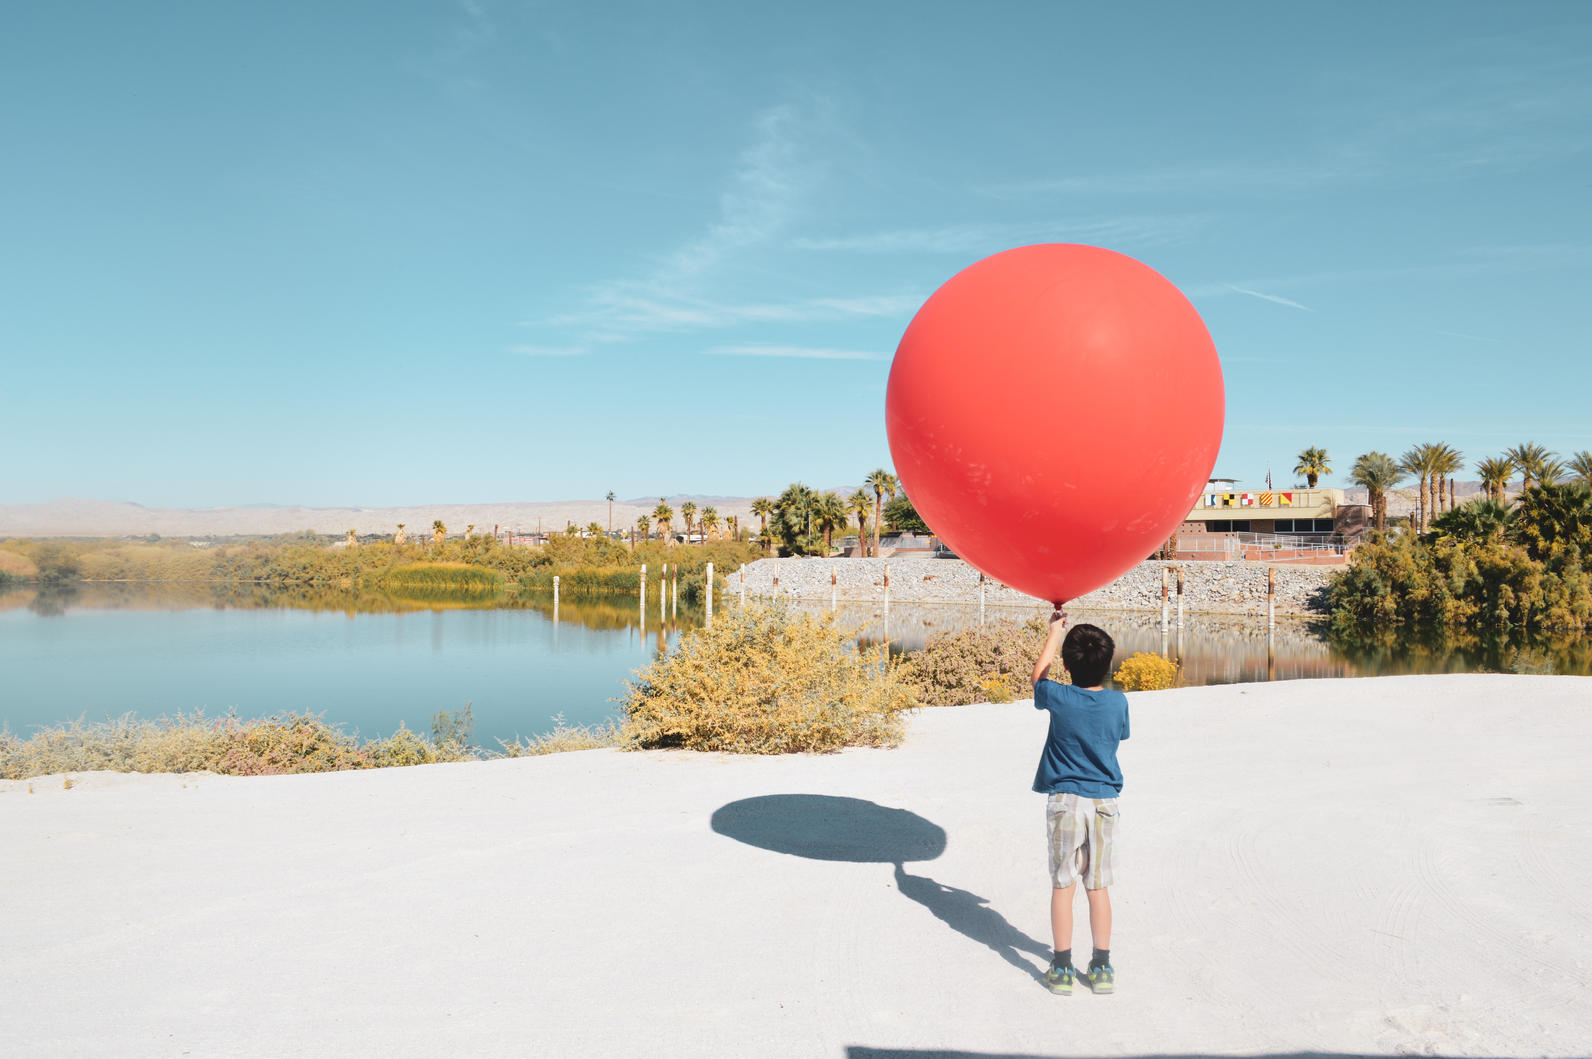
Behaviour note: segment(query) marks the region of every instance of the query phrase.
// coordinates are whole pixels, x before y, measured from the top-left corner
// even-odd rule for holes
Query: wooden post
[[[1176,572],[1177,613],[1176,620],[1177,629],[1181,630],[1184,626],[1184,599],[1185,593],[1183,572],[1180,566]]]
[[[1162,566],[1162,583],[1161,590],[1162,598],[1161,621],[1164,629],[1168,622],[1170,606],[1169,595],[1170,568]]]
[[[887,561],[884,565],[883,587],[884,603],[884,610],[887,619],[888,615],[890,594],[890,565]]]
[[[838,586],[835,564],[831,564],[831,607],[832,613],[836,611]]]
[[[705,587],[704,591],[705,609],[705,624],[710,626],[712,622],[714,600],[713,596],[714,588],[714,567],[712,562],[706,562],[705,567]]]
[[[1267,580],[1268,584],[1267,595],[1268,628],[1275,628],[1275,596],[1276,588],[1275,567],[1268,567]]]
[[[778,594],[780,584],[779,571],[779,562],[775,560],[773,570],[773,588],[774,594]]]

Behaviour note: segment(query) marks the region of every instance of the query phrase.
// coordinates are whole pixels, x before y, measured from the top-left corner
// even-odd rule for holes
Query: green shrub
[[[937,634],[919,651],[911,654],[902,667],[902,679],[912,687],[921,703],[928,706],[954,706],[983,701],[1008,702],[1021,690],[1025,697],[1031,688],[1030,679],[1047,631],[1044,620],[1036,618],[1021,624],[1006,619],[985,625]],[[1051,667],[1051,677],[1065,682],[1065,672],[1059,662]]]
[[[1114,674],[1113,679],[1118,688],[1123,691],[1165,690],[1176,686],[1179,675],[1178,664],[1162,656],[1144,652],[1136,652],[1124,661]]]
[[[896,745],[904,733],[900,714],[916,704],[912,690],[901,680],[897,668],[871,654],[865,657],[831,617],[794,614],[781,605],[729,610],[708,628],[686,633],[675,650],[660,656],[628,686],[619,741],[626,748],[674,747],[747,753],[827,751],[854,745]]]

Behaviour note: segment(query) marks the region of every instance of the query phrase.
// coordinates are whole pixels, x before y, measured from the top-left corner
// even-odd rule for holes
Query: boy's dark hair
[[[1105,631],[1091,624],[1080,624],[1072,627],[1066,635],[1061,648],[1062,661],[1074,685],[1087,688],[1101,686],[1109,669],[1114,651],[1114,641]]]

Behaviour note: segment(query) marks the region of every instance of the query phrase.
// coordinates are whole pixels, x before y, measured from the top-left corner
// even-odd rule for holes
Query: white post
[[[1183,571],[1180,566],[1176,573],[1177,606],[1176,611],[1176,625],[1180,631],[1184,626],[1184,599],[1185,595]]]
[[[1161,619],[1163,631],[1169,620],[1170,601],[1169,596],[1170,568],[1162,566],[1162,581],[1161,592],[1162,598]]]
[[[1275,567],[1268,567],[1268,591],[1267,598],[1268,620],[1268,629],[1275,628],[1275,596],[1276,588]]]
[[[560,577],[556,574],[553,579],[553,620],[556,625],[559,619],[560,585]]]
[[[706,562],[705,567],[705,625],[711,625],[713,615],[714,567],[712,562]]]
[[[671,618],[677,618],[678,590],[678,563],[677,563],[671,577],[671,595],[670,614]]]
[[[645,607],[646,581],[646,574],[647,568],[645,563],[640,565],[639,586],[639,594],[640,608],[644,613]]]

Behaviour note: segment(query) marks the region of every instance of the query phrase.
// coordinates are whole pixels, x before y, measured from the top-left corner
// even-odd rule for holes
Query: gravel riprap
[[[876,559],[783,558],[758,560],[739,570],[725,570],[726,600],[739,597],[743,572],[747,598],[785,596],[807,601],[828,601],[831,596],[831,576],[835,577],[834,596],[842,601],[882,601],[885,571],[888,564],[891,602],[978,604],[980,574],[963,560],[921,557]],[[1209,613],[1266,614],[1268,565],[1248,562],[1183,562],[1145,561],[1105,587],[1069,602],[1069,606],[1114,610],[1160,610],[1163,568],[1172,568],[1171,607],[1176,608],[1176,568],[1184,572],[1184,610]],[[1276,566],[1276,613],[1281,614],[1324,614],[1325,587],[1337,567],[1285,566]],[[985,604],[1037,610],[1048,604],[991,580],[985,584]]]

